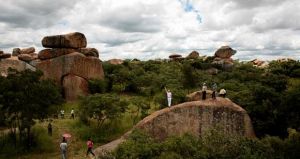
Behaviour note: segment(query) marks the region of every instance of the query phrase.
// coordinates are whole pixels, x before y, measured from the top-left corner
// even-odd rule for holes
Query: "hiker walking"
[[[95,155],[92,150],[93,146],[93,143],[91,139],[89,138],[88,137],[87,146],[88,148],[87,151],[86,155],[87,157],[90,152],[95,158]]]
[[[202,100],[205,100],[206,99],[206,95],[207,87],[205,82],[204,81],[202,88]]]
[[[65,137],[63,137],[61,144],[60,142],[60,146],[62,157],[62,159],[67,159],[67,142]]]
[[[172,94],[169,89],[168,91],[165,86],[166,96],[167,94],[168,107],[171,107],[172,95]]]
[[[217,84],[215,82],[212,86],[212,91],[213,89],[212,95],[212,99],[216,99],[216,98]]]
[[[226,90],[225,89],[221,89],[219,94],[220,94],[221,97],[225,98],[226,94]]]
[[[72,107],[71,112],[71,118],[74,119],[75,117],[74,113],[74,109]]]
[[[51,136],[52,136],[52,126],[51,122],[49,122],[48,127],[48,135]]]

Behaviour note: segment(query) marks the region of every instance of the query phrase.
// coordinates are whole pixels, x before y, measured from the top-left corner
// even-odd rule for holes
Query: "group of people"
[[[167,96],[168,107],[171,107],[172,98],[172,94],[170,90],[165,87],[166,96]],[[204,82],[202,86],[202,90],[201,88],[202,94],[202,100],[205,100],[206,99],[207,87],[206,83]],[[216,99],[217,85],[216,83],[213,83],[212,88],[212,99]],[[226,90],[225,89],[221,89],[219,93],[219,96],[225,98],[226,94]]]
[[[206,83],[204,82],[202,86],[202,100],[205,100],[206,99],[206,95],[207,87]],[[213,83],[212,88],[212,99],[216,99],[217,85],[216,83]],[[219,93],[219,96],[223,97],[224,99],[226,95],[226,91],[225,89],[221,89]]]
[[[75,117],[74,110],[72,107],[70,114],[71,114],[70,118],[74,119]],[[65,112],[62,108],[62,110],[60,110],[60,115],[63,120],[65,116],[64,117],[65,113]]]
[[[67,159],[67,148],[68,146],[67,141],[65,137],[63,137],[62,140],[61,144],[60,142],[60,147],[62,158],[63,159]],[[95,157],[95,155],[92,149],[93,149],[93,144],[94,146],[93,140],[92,142],[91,138],[88,138],[86,145],[87,143],[87,150],[86,155],[87,157],[90,153],[91,154]]]

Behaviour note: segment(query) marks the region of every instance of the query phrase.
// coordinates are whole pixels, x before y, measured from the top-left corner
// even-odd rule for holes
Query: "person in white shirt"
[[[206,98],[206,92],[207,88],[206,83],[203,83],[202,90],[202,100],[205,100]]]
[[[64,136],[63,139],[61,143],[60,142],[60,146],[62,157],[62,159],[67,159],[67,142]]]
[[[168,107],[171,107],[172,95],[172,94],[169,89],[168,91],[165,86],[166,96],[167,94]]]
[[[226,90],[225,89],[221,89],[219,94],[220,94],[221,97],[225,98],[226,94]]]

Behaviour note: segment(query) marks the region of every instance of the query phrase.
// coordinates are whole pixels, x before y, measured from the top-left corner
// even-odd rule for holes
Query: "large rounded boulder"
[[[255,135],[250,118],[245,110],[233,102],[226,98],[221,98],[217,97],[217,99],[209,99],[205,100],[188,102],[177,105],[157,111],[150,115],[145,118],[136,125],[133,129],[138,129],[142,130],[150,135],[156,139],[163,140],[171,136],[180,136],[187,133],[200,137],[207,132],[213,129],[220,131],[226,134],[237,135],[249,137],[255,137]],[[121,143],[127,140],[128,137],[132,131],[129,131],[124,135],[120,138],[102,146],[98,147],[95,151],[97,154],[101,154],[112,151]]]
[[[225,58],[229,58],[235,54],[236,54],[236,50],[233,50],[231,47],[227,46],[222,46],[222,47],[218,49],[215,53],[215,57],[218,57],[223,59]]]

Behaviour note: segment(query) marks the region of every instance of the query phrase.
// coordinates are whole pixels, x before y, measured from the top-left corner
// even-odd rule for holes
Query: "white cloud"
[[[0,26],[0,49],[10,52],[15,47],[24,47],[35,46],[38,50],[42,49],[41,40],[45,35],[60,34],[76,31],[84,33],[88,41],[88,47],[96,47],[100,52],[100,59],[105,60],[112,58],[137,58],[141,59],[158,58],[167,58],[170,53],[179,53],[186,55],[194,49],[206,55],[213,55],[214,51],[222,45],[229,45],[238,50],[235,58],[246,60],[255,58],[272,59],[285,56],[299,58],[300,54],[300,31],[300,2],[296,0],[232,0],[228,1],[222,0],[211,0],[207,1],[193,0],[93,0],[78,1],[56,0],[51,1],[45,0],[12,0],[1,3]]]

